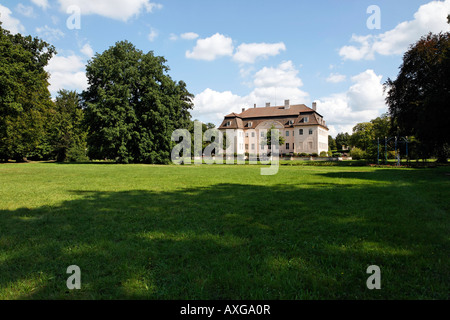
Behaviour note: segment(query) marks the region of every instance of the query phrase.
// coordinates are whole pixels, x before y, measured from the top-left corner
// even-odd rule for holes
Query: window
[[[249,122],[248,125],[249,128],[252,127],[252,122]]]
[[[289,137],[289,131],[286,131],[286,137]]]
[[[292,149],[295,150],[295,144],[293,142],[292,147]]]
[[[309,129],[309,135],[312,135],[313,133],[313,129]]]
[[[308,123],[309,122],[309,118],[308,117],[304,117],[303,120],[304,123]]]
[[[230,126],[231,124],[231,122],[229,121],[227,121],[225,126]]]
[[[251,147],[252,150],[255,150],[255,144],[252,144]]]
[[[254,139],[255,136],[255,132],[252,132],[252,136]]]
[[[265,134],[264,136],[264,132],[261,132],[261,137],[264,138]]]
[[[293,125],[294,121],[293,120],[289,120],[289,125]]]
[[[245,137],[249,137],[249,134],[247,133],[246,132]]]
[[[245,144],[245,149],[248,150],[249,146],[248,144]]]
[[[289,150],[290,145],[288,144],[290,143],[286,143],[286,150]]]
[[[302,129],[299,130],[299,135],[303,135],[304,134],[304,130]]]
[[[312,150],[313,148],[313,143],[311,142],[310,141],[308,147],[309,145],[309,150]]]

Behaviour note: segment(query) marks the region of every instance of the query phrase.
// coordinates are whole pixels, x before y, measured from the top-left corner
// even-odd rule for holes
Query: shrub
[[[300,156],[303,157],[307,157],[310,156],[306,153],[301,153]]]
[[[351,157],[355,160],[360,160],[365,158],[365,153],[364,151],[360,149],[355,147],[355,149],[354,147],[350,153]]]
[[[313,153],[309,156],[314,157],[318,157],[318,154],[317,153]]]
[[[328,157],[328,152],[324,151],[323,150],[320,154],[320,157]]]

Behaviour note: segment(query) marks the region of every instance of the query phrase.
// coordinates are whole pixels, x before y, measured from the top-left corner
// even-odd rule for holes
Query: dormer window
[[[253,123],[251,122],[249,122],[248,125],[248,127],[252,127]]]
[[[309,118],[308,117],[304,117],[303,120],[304,123],[308,123],[309,122]]]
[[[230,125],[231,127],[231,121],[227,121],[225,126],[229,127]]]
[[[294,121],[293,120],[289,120],[289,125],[293,125],[294,123]]]

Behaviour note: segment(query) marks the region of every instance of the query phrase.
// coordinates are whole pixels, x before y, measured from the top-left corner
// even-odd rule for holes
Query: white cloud
[[[194,40],[198,38],[200,36],[196,33],[192,32],[186,32],[188,33],[184,33],[180,35],[181,38],[185,40]]]
[[[289,99],[292,104],[309,103],[309,95],[300,89],[303,84],[301,79],[298,76],[298,72],[291,61],[286,61],[276,67],[270,68],[264,68],[254,74],[254,79],[252,85],[253,89],[248,95],[242,96],[236,95],[229,91],[221,92],[215,91],[209,88],[197,95],[194,100],[194,104],[193,117],[205,122],[211,122],[219,125],[222,121],[224,116],[232,112],[240,113],[242,108],[249,108],[256,104],[260,107],[265,105],[266,102],[271,102],[271,106],[276,104],[283,105],[285,99]]]
[[[157,38],[159,34],[157,30],[153,28],[151,28],[151,30],[149,34],[148,35],[148,39],[151,43],[152,42]]]
[[[285,61],[275,68],[271,68],[265,67],[256,73],[254,83],[257,88],[284,87],[299,87],[303,86],[302,80],[298,76],[299,71],[293,65],[292,61]]]
[[[414,19],[410,21],[406,21],[399,24],[393,29],[379,35],[373,35],[361,36],[353,35],[351,41],[359,44],[355,46],[345,46],[340,49],[339,53],[345,60],[360,60],[365,59],[367,60],[374,59],[375,54],[386,55],[400,55],[404,53],[410,45],[415,43],[421,37],[430,32],[437,33],[450,31],[450,26],[447,22],[447,16],[450,11],[450,0],[444,1],[433,1],[420,7],[414,15]]]
[[[323,115],[330,129],[330,135],[334,136],[340,132],[346,132],[351,133],[353,128],[357,123],[369,121],[377,117],[381,114],[387,111],[387,107],[385,103],[385,95],[383,91],[382,76],[376,75],[374,71],[369,69],[351,78],[353,84],[346,92],[335,94],[317,100],[318,112]]]
[[[286,50],[286,45],[282,42],[278,43],[270,44],[264,43],[260,43],[242,44],[237,48],[236,52],[233,57],[234,60],[241,63],[253,63],[259,58],[266,58],[270,56],[275,56]]]
[[[346,80],[346,76],[341,74],[333,73],[326,79],[327,82],[332,83],[337,83],[344,82]]]
[[[19,3],[16,8],[19,13],[27,17],[33,17],[34,15],[34,11],[33,7],[29,6],[26,6],[21,3]]]
[[[18,19],[12,17],[11,15],[12,13],[10,9],[0,4],[0,20],[2,23],[2,27],[7,30],[9,30],[12,34],[21,33],[25,32],[25,28]]]
[[[44,27],[40,27],[36,28],[36,32],[45,40],[50,42],[58,40],[63,37],[64,37],[64,33],[60,30],[55,28],[52,28],[46,25]]]
[[[66,57],[57,55],[52,58],[45,69],[50,75],[49,81],[50,85],[49,89],[51,94],[55,96],[57,92],[62,89],[82,91],[87,88],[88,84],[85,72],[85,64],[82,58],[76,55],[71,55]]]
[[[48,0],[31,0],[33,3],[39,7],[44,8],[42,9],[47,9],[49,6]]]
[[[94,55],[94,51],[90,45],[91,44],[86,44],[82,47],[81,51],[83,54],[89,58],[93,57]]]
[[[219,57],[224,56],[232,56],[234,48],[232,39],[228,37],[218,33],[208,38],[202,39],[197,40],[197,44],[192,51],[186,51],[186,57],[192,59],[201,60],[212,61]]]
[[[157,9],[161,9],[163,5],[150,2],[150,0],[126,0],[128,1],[119,0],[58,0],[62,11],[66,12],[68,7],[74,5],[79,7],[82,14],[95,14],[114,19],[123,21],[127,21],[131,18],[138,15],[143,11],[150,13]]]

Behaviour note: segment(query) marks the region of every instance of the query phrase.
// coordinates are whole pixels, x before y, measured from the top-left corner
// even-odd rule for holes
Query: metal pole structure
[[[377,145],[378,149],[377,158],[377,164],[379,165],[380,148],[379,139],[378,137],[377,140]]]
[[[409,164],[409,160],[408,147],[408,137],[406,137],[406,155],[408,164]]]
[[[385,164],[389,163],[388,162],[387,146],[387,137],[385,137]]]
[[[398,140],[396,135],[395,137],[395,159],[397,163],[397,167],[398,166],[400,165],[399,160],[399,156],[397,152],[397,144]]]

